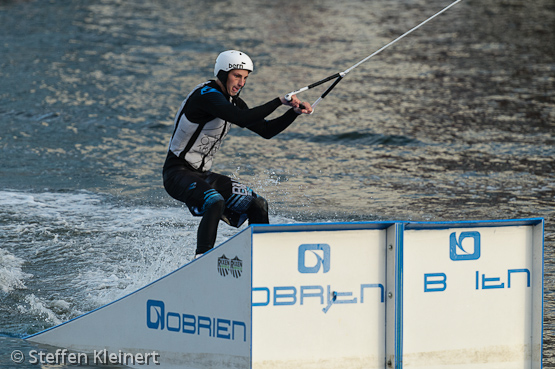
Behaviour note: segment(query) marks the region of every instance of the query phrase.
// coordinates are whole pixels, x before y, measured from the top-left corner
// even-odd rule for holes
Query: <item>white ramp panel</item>
[[[154,365],[152,359],[149,366],[160,368],[250,368],[250,337],[251,269],[250,232],[243,232],[209,253],[151,284],[119,300],[73,320],[28,338],[31,341],[91,354],[105,349],[111,353],[135,354],[157,352],[160,365]],[[126,363],[143,368],[148,365],[133,365],[131,361]]]
[[[406,230],[404,234],[403,267],[403,316],[402,365],[403,369],[463,368],[482,369],[486,368],[523,369],[534,367],[533,353],[541,350],[531,337],[538,335],[532,322],[540,318],[532,316],[537,304],[541,305],[541,296],[534,296],[533,291],[541,291],[541,269],[534,265],[534,258],[541,259],[541,255],[534,255],[534,250],[541,250],[541,245],[534,245],[534,230],[532,226],[512,226],[489,228],[457,228],[433,230]]]
[[[385,271],[386,229],[352,230],[253,234],[253,300],[252,367],[256,369],[281,368],[312,368],[317,369],[334,368],[383,368],[385,361]]]

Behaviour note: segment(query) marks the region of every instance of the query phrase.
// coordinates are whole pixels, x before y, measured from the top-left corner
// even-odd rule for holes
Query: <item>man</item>
[[[202,216],[197,233],[197,256],[203,254],[214,246],[220,218],[233,227],[239,227],[248,219],[250,224],[268,224],[268,205],[265,199],[255,193],[249,188],[226,176],[211,172],[213,158],[232,124],[248,129],[267,139],[271,138],[283,131],[301,114],[309,114],[313,111],[309,103],[301,103],[295,96],[288,102],[284,97],[276,98],[260,106],[250,109],[239,95],[253,69],[253,62],[246,54],[236,50],[230,50],[221,53],[216,60],[214,72],[216,80],[207,81],[195,87],[184,100],[175,118],[174,129],[163,171],[164,187],[170,196],[185,203],[194,216]],[[287,105],[292,107],[281,116],[268,121],[264,119],[282,105]]]

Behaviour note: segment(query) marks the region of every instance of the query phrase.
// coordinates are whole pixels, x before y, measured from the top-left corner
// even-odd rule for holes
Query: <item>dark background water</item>
[[[192,256],[197,220],[163,192],[160,175],[174,114],[186,94],[197,84],[212,77],[213,62],[220,51],[237,47],[252,56],[256,68],[242,94],[251,107],[346,69],[449,4],[439,1],[244,1],[1,1],[0,7],[0,367],[10,367],[6,354],[26,344],[19,338],[111,301],[184,263]],[[554,251],[555,181],[555,3],[551,0],[494,0],[485,2],[466,0],[350,73],[318,107],[314,115],[302,117],[282,135],[267,141],[237,127],[231,131],[215,161],[214,170],[236,177],[270,200],[271,222],[379,220],[451,220],[545,218],[545,288],[544,367],[555,367]],[[314,89],[299,96],[313,102],[324,89]],[[219,241],[237,231],[222,225]]]

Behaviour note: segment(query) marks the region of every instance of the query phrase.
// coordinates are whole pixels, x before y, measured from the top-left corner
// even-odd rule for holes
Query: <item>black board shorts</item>
[[[225,202],[225,208],[222,220],[234,227],[239,227],[248,219],[247,212],[252,203],[258,196],[252,189],[227,176],[211,172],[199,172],[185,165],[179,165],[169,168],[165,168],[163,174],[164,186],[168,194],[175,199],[184,202],[193,216],[202,216],[208,207],[213,203],[223,198]]]

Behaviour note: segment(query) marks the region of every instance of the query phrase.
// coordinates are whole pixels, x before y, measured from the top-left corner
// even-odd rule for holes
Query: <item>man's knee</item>
[[[259,196],[253,201],[253,206],[267,213],[268,211],[268,203],[263,197]]]
[[[211,212],[218,212],[222,214],[225,208],[225,201],[223,197],[220,193],[213,189],[205,192],[204,195],[204,202],[201,211],[202,215],[203,214],[210,209]]]
[[[252,202],[248,212],[249,224],[269,224],[268,211],[268,203],[263,197],[257,196]]]

